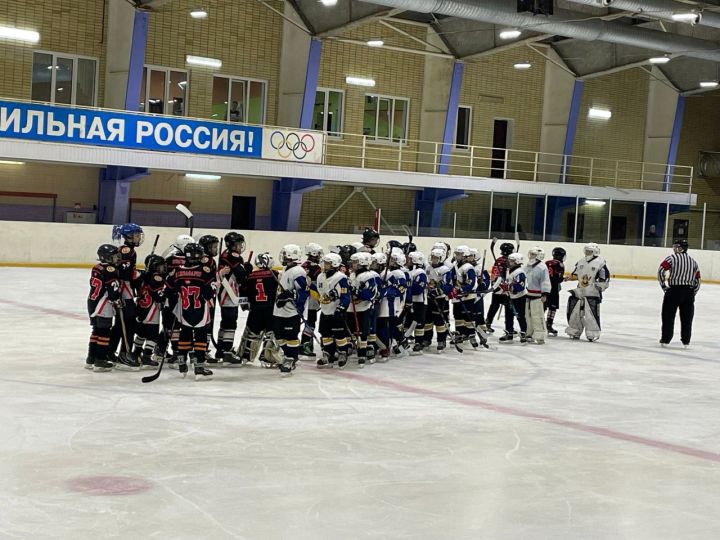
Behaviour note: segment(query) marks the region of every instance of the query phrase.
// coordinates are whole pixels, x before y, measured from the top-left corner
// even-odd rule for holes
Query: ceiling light
[[[384,45],[384,41],[380,39],[374,39],[367,41],[367,45],[371,47],[381,47]]]
[[[371,87],[375,87],[375,80],[373,79],[357,77],[350,76],[346,76],[345,80],[346,84],[353,85]]]
[[[600,207],[605,206],[607,201],[601,200],[587,199],[585,202],[585,205]]]
[[[720,84],[716,81],[704,81],[700,82],[700,87],[705,88],[713,88],[718,86]]]
[[[337,4],[337,0],[320,0],[323,5],[327,7],[331,7],[336,5]]]
[[[687,12],[680,12],[672,14],[671,18],[676,21],[681,22],[686,22],[692,24],[697,24],[701,18],[701,14],[697,12],[693,11]]]
[[[671,57],[667,56],[662,56],[658,57],[653,57],[648,60],[652,64],[664,64],[669,62]]]
[[[38,32],[30,30],[22,30],[17,28],[4,26],[0,26],[0,39],[6,39],[22,41],[33,43],[37,43],[40,39],[40,35]]]
[[[588,113],[588,117],[592,118],[601,119],[606,119],[604,120],[610,119],[612,115],[611,111],[606,109],[590,108]]]
[[[208,14],[204,9],[197,9],[190,12],[190,16],[195,19],[203,19],[207,18]]]
[[[518,38],[521,34],[521,31],[516,29],[507,29],[509,30],[504,30],[499,33],[499,38],[505,40],[514,39]]]
[[[222,65],[222,61],[218,59],[188,55],[187,54],[186,59],[187,64],[214,68],[219,69]]]
[[[220,180],[222,177],[219,175],[202,174],[192,173],[186,173],[185,176],[187,179],[198,180],[206,180],[213,181]]]
[[[0,165],[23,165],[26,163],[21,161],[4,160],[0,160]]]
[[[531,64],[528,62],[518,62],[520,63],[515,63],[513,67],[516,69],[521,70],[525,70],[530,68]]]

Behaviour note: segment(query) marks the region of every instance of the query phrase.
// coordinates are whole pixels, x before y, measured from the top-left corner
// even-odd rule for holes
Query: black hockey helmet
[[[407,255],[410,253],[417,251],[417,247],[415,243],[409,241],[403,244],[402,243],[402,248],[403,252]]]
[[[502,255],[506,257],[513,253],[515,250],[514,245],[508,242],[505,242],[500,245],[500,251]]]
[[[224,240],[226,246],[229,251],[234,251],[240,253],[244,251],[246,246],[245,242],[245,238],[242,234],[235,232],[230,232],[225,235]]]
[[[371,247],[375,247],[380,237],[380,235],[377,231],[372,228],[367,228],[363,231],[362,238],[362,243],[366,245],[370,245]]]
[[[552,255],[554,259],[562,261],[564,261],[566,257],[566,251],[564,248],[560,247],[555,247],[552,251]]]
[[[688,251],[688,241],[685,239],[675,239],[673,242],[673,248],[674,248],[676,252],[680,252],[685,253]]]
[[[205,254],[211,257],[215,257],[218,253],[219,241],[218,237],[211,235],[205,235],[199,238],[198,243],[204,248]]]
[[[386,245],[386,254],[390,254],[394,248],[398,248],[402,250],[402,245],[399,241],[395,240],[389,240]]]
[[[145,266],[146,272],[152,274],[158,273],[159,274],[167,274],[167,264],[164,258],[158,255],[151,254],[146,257],[144,262]]]
[[[341,246],[338,253],[341,258],[343,263],[346,267],[350,267],[351,259],[352,255],[353,255],[358,251],[355,247],[349,244]]]
[[[184,253],[187,264],[198,264],[205,255],[205,251],[201,245],[197,243],[188,243],[184,248]]]
[[[117,265],[120,260],[120,254],[119,249],[115,245],[109,244],[104,244],[98,247],[97,253],[98,259],[101,263],[113,264]]]

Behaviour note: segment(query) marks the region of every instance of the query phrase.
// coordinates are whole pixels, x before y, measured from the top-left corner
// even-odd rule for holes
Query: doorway
[[[231,224],[231,228],[235,230],[255,230],[256,197],[238,196],[233,196],[232,203]]]
[[[611,243],[616,244],[625,244],[627,237],[627,217],[623,216],[612,216],[611,220],[610,235],[610,239]]]
[[[507,165],[506,160],[506,149],[509,148],[510,140],[510,120],[504,119],[494,119],[492,150],[492,156],[490,178],[505,178]]]

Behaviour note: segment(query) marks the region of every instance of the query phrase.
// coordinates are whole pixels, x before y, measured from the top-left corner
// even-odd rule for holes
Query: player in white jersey
[[[355,328],[358,339],[357,345],[358,351],[358,367],[363,367],[368,359],[368,340],[371,330],[372,320],[374,316],[374,303],[378,296],[377,281],[379,277],[378,273],[371,269],[373,256],[366,252],[360,252],[352,255],[351,259],[355,267],[349,278],[351,293],[351,302],[348,312],[348,325]]]
[[[527,295],[525,267],[523,267],[524,257],[518,253],[512,253],[507,257],[508,267],[508,276],[500,281],[500,288],[508,298],[505,311],[505,335],[499,338],[499,343],[511,343],[514,338],[514,319],[517,318],[520,329],[520,342],[524,344],[526,341],[527,323],[526,318],[526,293]]]
[[[393,340],[397,343],[403,339],[402,331],[398,326],[398,318],[402,310],[407,285],[405,274],[402,268],[405,263],[405,256],[399,248],[393,248],[389,257],[388,266],[384,272],[382,277],[384,292],[378,315],[377,326],[377,336],[381,352],[380,357],[387,362],[391,349]]]
[[[282,248],[279,258],[285,268],[279,278],[279,286],[275,306],[273,310],[274,322],[274,334],[285,355],[285,359],[280,367],[281,373],[289,373],[296,365],[299,353],[299,344],[298,335],[300,331],[301,319],[309,293],[308,279],[305,271],[299,264],[302,253],[301,248],[294,244],[288,244]]]
[[[333,366],[337,359],[339,368],[344,368],[347,362],[349,352],[350,336],[348,332],[345,317],[350,301],[350,294],[347,276],[340,271],[342,260],[339,254],[329,253],[322,258],[323,272],[319,274],[316,285],[320,300],[320,318],[319,327],[322,345],[322,357],[317,360],[317,367]]]
[[[437,333],[437,349],[440,353],[446,346],[446,342],[449,329],[447,325],[449,318],[448,295],[453,289],[453,271],[443,263],[446,257],[445,249],[433,248],[430,254],[430,263],[425,267],[428,280],[428,296],[429,314],[426,318],[423,341],[424,346],[428,347],[432,344],[433,326]]]
[[[409,273],[410,277],[408,288],[410,290],[412,310],[411,314],[412,322],[405,334],[408,335],[408,331],[412,331],[415,338],[415,342],[411,355],[421,355],[424,347],[423,342],[427,305],[427,294],[428,280],[425,268],[425,255],[418,250],[409,254],[409,258],[412,264],[412,268]]]
[[[578,280],[578,287],[570,291],[567,309],[568,325],[565,332],[573,339],[580,339],[584,329],[588,341],[595,341],[599,339],[601,330],[600,319],[600,305],[603,293],[609,287],[610,274],[605,261],[600,255],[599,246],[595,243],[587,243],[584,248],[585,256],[577,262],[569,280]]]
[[[471,254],[469,247],[462,245],[455,248],[454,254],[455,258],[454,273],[454,288],[449,296],[452,300],[456,331],[459,335],[460,341],[468,340],[475,349],[480,345],[475,337],[474,311],[476,280],[474,265],[468,260]]]

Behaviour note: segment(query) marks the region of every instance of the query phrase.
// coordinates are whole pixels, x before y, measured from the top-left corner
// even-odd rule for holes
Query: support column
[[[673,169],[676,162],[679,145],[686,99],[685,96],[678,95],[676,104],[675,113],[667,160],[667,166],[663,186],[663,191],[669,191],[672,183]]]
[[[416,192],[416,212],[420,211],[420,216],[419,223],[421,228],[431,228],[431,235],[435,235],[440,227],[443,207],[446,202],[459,199],[466,197],[465,193],[461,190],[437,188],[426,188]]]
[[[584,81],[580,80],[575,80],[574,84],[569,113],[566,132],[565,141],[563,149],[564,163],[562,174],[560,178],[560,183],[565,183],[570,167],[571,156],[573,152],[574,143],[580,111],[580,107],[584,88]]]
[[[322,181],[291,178],[283,178],[273,183],[272,210],[271,224],[272,230],[283,231],[298,231],[299,223],[303,194],[323,187]],[[312,129],[312,118],[319,74],[322,48],[322,41],[313,39],[310,44],[299,124],[300,129]]]
[[[148,29],[148,19],[149,15],[147,12],[135,11],[134,20],[126,90],[125,110],[132,111],[138,111],[141,98],[141,92],[145,90],[141,88],[143,72]]]
[[[126,222],[129,218],[130,183],[148,175],[148,169],[128,167],[109,166],[100,170],[98,196],[98,223],[111,224],[120,224]]]
[[[449,97],[444,129],[443,136],[443,143],[441,147],[441,154],[438,161],[438,174],[448,174],[452,147],[454,143],[456,131],[458,108],[462,86],[462,82],[464,70],[464,64],[457,60],[454,65],[451,80]]]

